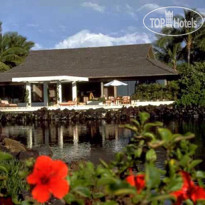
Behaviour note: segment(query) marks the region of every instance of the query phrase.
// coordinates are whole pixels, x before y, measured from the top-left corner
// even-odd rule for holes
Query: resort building
[[[31,51],[24,62],[20,65],[0,74],[0,100],[7,100],[11,104],[15,104],[19,106],[30,106],[41,106],[56,105],[65,103],[78,101],[80,103],[86,103],[91,98],[97,99],[103,97],[108,98],[115,95],[120,96],[131,96],[135,91],[137,84],[144,82],[158,82],[166,84],[167,80],[171,80],[177,78],[177,73],[171,68],[155,59],[154,53],[151,44],[139,44],[137,45],[129,45],[106,47],[67,49],[45,50]],[[117,80],[126,83],[126,86],[121,86],[117,87],[113,86],[108,87],[103,85],[113,80]]]

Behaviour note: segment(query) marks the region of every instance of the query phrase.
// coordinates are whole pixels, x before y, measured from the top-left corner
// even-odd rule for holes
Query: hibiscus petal
[[[175,201],[174,205],[181,205],[183,201],[187,199],[187,197],[184,192],[183,190],[178,190],[180,191],[177,191],[170,193],[170,195],[175,197],[176,199],[176,203]]]
[[[31,184],[36,184],[40,183],[40,179],[44,176],[46,176],[50,173],[51,173],[52,164],[53,160],[50,157],[46,156],[41,156],[36,159],[36,164],[35,162],[33,173],[28,176],[27,178],[27,182]]]
[[[197,200],[201,200],[205,199],[205,189],[201,187],[197,186],[196,185],[191,194],[192,201],[193,200],[195,203]]]
[[[68,168],[67,166],[63,161],[59,160],[54,160],[52,165],[52,169],[55,170],[56,175],[54,176],[61,178],[61,179],[66,177],[68,174]]]
[[[37,184],[39,181],[39,176],[34,172],[27,177],[27,182],[30,184]]]
[[[65,180],[51,180],[49,188],[50,192],[57,198],[62,199],[69,191],[69,185],[67,181]]]
[[[52,165],[53,161],[50,157],[42,155],[43,156],[39,156],[36,160],[36,162],[34,168],[34,169],[38,170],[42,170],[50,168]]]
[[[50,196],[49,190],[48,186],[38,185],[33,189],[32,194],[33,198],[38,201],[38,202],[43,203],[49,200]]]
[[[131,176],[126,177],[126,181],[132,186],[135,186],[135,176],[133,175],[129,175]]]
[[[194,183],[191,179],[191,178],[190,174],[184,171],[181,171],[180,174],[182,175],[183,181],[183,187],[181,188],[186,189],[190,188],[188,187],[194,186]]]
[[[177,198],[184,195],[184,192],[180,190],[179,191],[171,192],[170,195],[176,197]]]
[[[136,177],[136,187],[139,193],[145,186],[145,178],[143,174],[138,174]]]

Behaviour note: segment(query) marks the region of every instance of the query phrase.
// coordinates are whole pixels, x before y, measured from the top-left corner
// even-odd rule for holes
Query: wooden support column
[[[62,103],[62,85],[60,81],[57,83],[57,96],[58,94],[57,99],[57,104]]]
[[[104,97],[104,84],[105,83],[101,82],[101,97]]]
[[[77,83],[76,82],[72,82],[72,99],[73,101],[77,101]]]
[[[44,101],[44,106],[48,106],[48,83],[46,82],[43,83],[43,87]]]
[[[26,96],[27,100],[26,98],[26,103],[28,107],[31,107],[32,100],[31,99],[31,83],[26,83]]]

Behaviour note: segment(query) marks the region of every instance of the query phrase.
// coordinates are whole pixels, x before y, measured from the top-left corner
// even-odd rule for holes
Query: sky
[[[81,47],[109,46],[131,44],[150,43],[155,40],[155,35],[144,27],[143,22],[144,16],[149,12],[154,9],[165,6],[181,6],[196,9],[205,15],[205,0],[132,0],[0,0],[0,20],[3,24],[3,32],[15,31],[24,36],[35,43],[34,50],[49,49],[76,48]]]

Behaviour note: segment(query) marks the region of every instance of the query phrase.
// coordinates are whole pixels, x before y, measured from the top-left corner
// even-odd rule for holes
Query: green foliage
[[[162,85],[158,83],[145,84],[141,84],[137,85],[136,90],[136,92],[132,97],[133,100],[150,101],[161,100],[176,100],[178,95],[179,89],[179,87],[177,81],[170,81],[167,86]]]
[[[180,99],[176,102],[180,105],[199,105],[204,106],[205,104],[205,63],[195,63],[195,64],[189,67],[188,67],[185,65],[181,66],[180,71],[181,75],[181,79],[179,80],[180,92]]]
[[[137,100],[164,100],[162,99],[171,100],[175,100],[178,105],[187,106],[193,105],[196,106],[205,106],[205,65],[204,61],[203,63],[196,63],[188,68],[187,64],[183,64],[177,68],[179,69],[180,79],[176,81],[170,81],[167,86],[164,86],[156,83],[152,84],[141,84],[137,86],[136,92],[132,97],[132,99]]]
[[[121,204],[152,205],[165,204],[165,203],[171,204],[175,204],[175,198],[170,194],[181,189],[184,183],[180,173],[182,170],[187,172],[193,180],[202,187],[204,187],[205,172],[196,169],[201,162],[201,159],[195,159],[194,155],[197,148],[190,140],[195,136],[190,133],[184,135],[178,134],[174,134],[169,130],[163,127],[162,122],[149,122],[150,115],[144,112],[140,112],[138,119],[133,119],[130,124],[124,125],[124,128],[130,129],[134,134],[130,142],[122,151],[117,153],[114,160],[108,164],[102,160],[98,167],[89,162],[80,163],[77,171],[71,171],[67,179],[70,185],[70,191],[64,198],[66,204],[77,205],[91,204],[96,205],[116,205]],[[11,172],[10,179],[4,177],[3,180],[12,181],[12,187],[16,186],[14,194],[8,187],[8,181],[6,187],[10,195],[15,194],[19,192],[23,188],[20,180],[16,179],[19,168],[21,164],[15,165],[16,161],[11,161],[10,156],[0,154],[0,159],[6,162],[13,163],[8,166],[2,165],[7,170],[1,169],[1,172],[6,176]],[[144,184],[140,189],[129,184],[126,180],[127,176],[139,177],[139,174],[144,177]],[[164,166],[159,168],[157,164],[159,149],[165,157]],[[184,202],[186,204],[194,204],[188,197]],[[24,201],[23,204],[32,204],[32,201]],[[205,201],[201,200],[195,204],[204,204]],[[15,178],[15,183],[11,180]]]
[[[105,97],[101,97],[97,100],[104,103],[105,103],[106,99],[105,101]]]
[[[205,45],[204,41],[205,33],[205,24],[203,24],[203,25],[199,30],[188,35],[181,36],[175,37],[177,36],[166,36],[156,35],[157,39],[155,43],[155,50],[157,58],[162,61],[166,63],[172,67],[178,70],[178,65],[182,62],[187,62],[189,65],[194,63],[195,62],[203,62],[205,59]],[[164,27],[161,32],[164,34],[171,34],[178,35],[189,32],[191,28],[186,28],[186,27],[175,29],[177,28],[170,28]],[[182,19],[183,20],[189,20],[193,19],[197,21],[199,16],[197,16],[195,12],[189,11],[184,11],[184,15],[178,16],[177,17]]]
[[[29,189],[29,187],[25,179],[29,172],[29,170],[28,165],[27,167],[28,162],[22,162],[13,158],[12,155],[8,154],[9,153],[0,152],[0,196],[7,197],[11,197],[14,204],[21,204],[21,201],[20,197],[23,191],[25,191]]]
[[[1,24],[0,22],[0,72],[3,72],[8,70],[13,67],[18,65],[23,62],[25,58],[28,54],[29,50],[34,46],[34,43],[30,41],[26,41],[28,40],[24,37],[15,32],[10,32],[3,34],[2,35]]]
[[[90,162],[81,164],[78,170],[72,173],[72,174],[69,178],[71,189],[70,193],[65,197],[65,201],[69,204],[136,204],[164,204],[165,202],[174,203],[174,198],[169,194],[182,188],[183,181],[179,174],[179,171],[184,170],[191,174],[192,178],[198,182],[202,187],[203,185],[202,181],[205,177],[205,172],[195,170],[197,166],[202,161],[194,158],[194,154],[197,148],[198,147],[190,142],[194,135],[190,133],[184,135],[178,134],[174,134],[167,129],[163,128],[161,122],[148,122],[150,115],[147,113],[140,113],[138,120],[132,120],[131,124],[124,125],[124,127],[134,132],[134,135],[130,142],[122,151],[117,153],[114,160],[109,165],[102,161],[101,164],[96,167]],[[135,188],[126,183],[125,179],[129,174],[130,169],[138,173],[145,174],[146,187],[141,192],[137,192]],[[162,149],[166,158],[163,169],[157,167],[157,150]],[[190,204],[193,201],[188,200]]]

